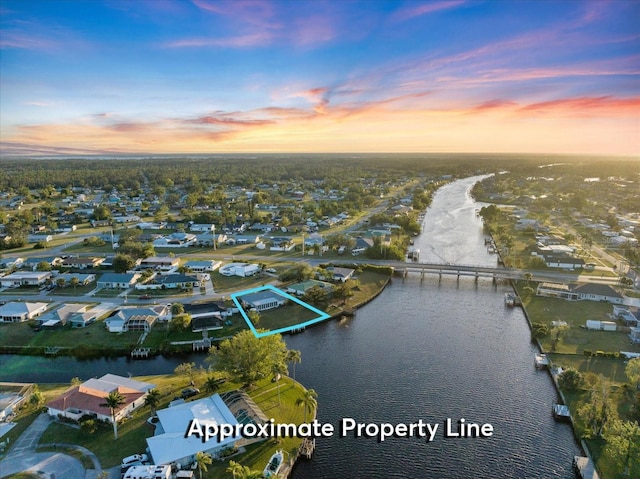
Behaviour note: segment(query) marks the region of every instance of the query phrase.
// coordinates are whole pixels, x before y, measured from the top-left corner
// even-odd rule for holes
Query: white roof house
[[[243,277],[250,276],[256,274],[260,271],[260,267],[258,264],[240,263],[230,263],[219,268],[218,272],[225,276],[238,276]]]
[[[181,404],[157,411],[159,421],[156,427],[155,435],[146,440],[154,464],[169,464],[175,462],[186,465],[194,462],[196,453],[205,451],[215,457],[222,450],[233,445],[240,437],[229,437],[220,442],[215,436],[205,442],[196,434],[186,437],[186,433],[192,420],[197,420],[203,430],[207,425],[218,424],[228,424],[234,426],[239,423],[219,395],[215,395],[194,401]]]
[[[0,322],[20,322],[32,319],[43,313],[48,308],[48,303],[34,302],[10,302],[0,307]]]
[[[46,282],[46,280],[52,276],[51,272],[38,271],[28,272],[15,272],[0,278],[0,285],[3,287],[28,285],[33,286],[41,285]]]

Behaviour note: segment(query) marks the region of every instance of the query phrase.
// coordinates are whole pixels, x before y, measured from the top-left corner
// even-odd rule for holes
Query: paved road
[[[85,469],[80,461],[74,457],[61,452],[35,452],[42,435],[53,420],[45,412],[34,420],[31,424],[12,445],[4,459],[0,461],[0,477],[5,477],[18,472],[27,471],[35,473],[46,479],[97,479],[102,470],[99,460],[91,451],[80,446],[70,445],[56,445],[62,450],[68,447],[75,449],[88,457],[93,463],[93,469]],[[110,479],[120,478],[119,466],[107,471]]]

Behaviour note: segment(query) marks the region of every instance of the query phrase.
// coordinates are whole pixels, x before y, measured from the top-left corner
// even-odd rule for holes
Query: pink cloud
[[[583,115],[600,115],[604,114],[613,115],[626,115],[630,114],[635,115],[640,111],[640,97],[622,98],[618,98],[610,96],[602,96],[600,97],[588,97],[566,98],[534,103],[525,106],[519,110],[523,112],[546,113],[563,113]]]
[[[424,2],[417,5],[400,9],[393,13],[391,17],[391,21],[396,22],[403,22],[410,19],[444,10],[455,8],[468,2],[464,0],[449,0],[451,1],[428,2]]]

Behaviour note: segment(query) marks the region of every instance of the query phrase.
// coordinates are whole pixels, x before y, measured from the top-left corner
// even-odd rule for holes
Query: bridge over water
[[[417,273],[423,277],[427,274],[435,274],[441,277],[444,275],[448,276],[498,279],[515,280],[526,280],[529,275],[530,280],[568,283],[573,282],[588,282],[606,284],[617,284],[618,279],[613,277],[602,277],[591,275],[586,275],[575,272],[564,271],[562,272],[546,271],[487,266],[443,263],[403,262],[377,261],[373,263],[392,267],[395,272],[404,276]]]

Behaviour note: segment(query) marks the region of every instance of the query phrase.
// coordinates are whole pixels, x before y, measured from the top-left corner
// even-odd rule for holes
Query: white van
[[[125,472],[128,468],[132,466],[143,465],[148,459],[147,454],[133,454],[122,459],[121,472]]]

